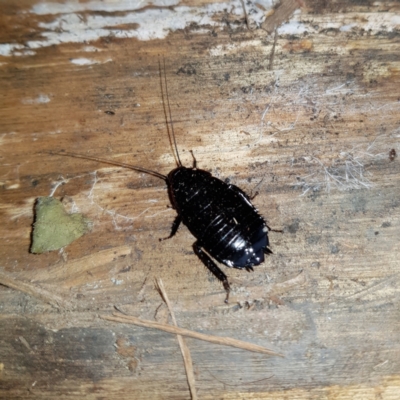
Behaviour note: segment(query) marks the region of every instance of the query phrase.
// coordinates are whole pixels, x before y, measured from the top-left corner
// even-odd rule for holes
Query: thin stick
[[[246,25],[248,30],[250,30],[248,15],[246,9],[245,5],[244,0],[241,0],[241,2],[244,13]]]
[[[123,314],[114,312],[112,316],[106,315],[100,317],[105,320],[116,322],[132,324],[145,327],[157,329],[174,334],[178,334],[213,343],[223,345],[235,347],[249,351],[271,355],[275,356],[284,357],[284,355],[267,348],[232,338],[215,336],[201,333],[182,328],[147,320],[143,320],[132,316],[127,316]]]
[[[188,347],[185,342],[184,338],[178,334],[177,337],[181,351],[184,362],[187,378],[192,400],[196,400],[198,399],[196,391],[194,373],[193,369],[193,365],[191,355]],[[160,278],[156,282],[157,287],[170,312],[171,318],[175,326],[178,327],[176,319],[171,305],[162,281]]]
[[[10,275],[0,270],[0,284],[21,292],[28,294],[45,302],[51,305],[56,308],[61,309],[72,309],[74,308],[72,303],[58,295],[48,291],[36,285],[30,284],[17,279]]]
[[[268,68],[268,70],[273,70],[273,64],[275,52],[276,45],[278,36],[277,32],[277,28],[275,28],[274,40],[273,45],[271,51],[269,63]]]

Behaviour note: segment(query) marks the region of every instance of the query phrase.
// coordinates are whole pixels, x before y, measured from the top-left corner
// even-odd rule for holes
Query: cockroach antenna
[[[180,159],[175,135],[170,104],[169,98],[167,81],[166,74],[166,68],[165,59],[163,55],[163,64],[164,76],[162,76],[162,72],[161,63],[159,57],[159,69],[160,81],[161,93],[165,118],[169,140],[171,146],[175,151],[174,153],[175,161],[178,167],[182,167],[183,165]],[[168,114],[166,108],[164,94],[163,81],[164,79],[165,93],[167,101]],[[171,126],[171,130],[170,132],[169,126]]]
[[[110,160],[105,159],[98,157],[90,156],[81,154],[66,152],[65,151],[59,152],[50,152],[45,153],[52,155],[58,155],[89,160],[98,162],[111,165],[118,166],[140,172],[146,173],[152,175],[161,179],[167,182],[167,176],[164,175],[152,170],[137,166],[131,165],[126,163]]]

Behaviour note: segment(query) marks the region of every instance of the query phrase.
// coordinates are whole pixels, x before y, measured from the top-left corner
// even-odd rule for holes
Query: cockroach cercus
[[[225,302],[228,302],[230,287],[226,274],[218,267],[214,260],[229,267],[253,271],[253,267],[258,265],[264,261],[264,255],[273,253],[269,247],[268,231],[283,232],[269,228],[265,221],[251,202],[251,198],[237,186],[225,182],[215,177],[210,173],[197,167],[197,162],[192,151],[193,167],[185,167],[180,160],[172,120],[164,62],[164,78],[161,71],[161,66],[159,62],[161,92],[167,129],[176,162],[176,167],[166,175],[141,167],[95,157],[72,153],[63,152],[54,154],[75,157],[123,167],[155,176],[166,182],[170,201],[177,214],[172,226],[170,235],[160,241],[174,237],[181,223],[185,225],[196,239],[193,248],[194,252],[214,276],[221,281],[226,292]],[[168,107],[168,112],[165,104],[164,89]]]

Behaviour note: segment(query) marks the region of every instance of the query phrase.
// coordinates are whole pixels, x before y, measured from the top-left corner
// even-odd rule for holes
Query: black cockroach
[[[251,198],[237,186],[226,183],[204,170],[197,168],[197,162],[192,151],[193,167],[184,167],[180,159],[173,127],[164,62],[164,80],[161,71],[161,66],[159,62],[161,91],[168,134],[175,158],[177,166],[166,176],[158,172],[120,162],[66,152],[52,154],[69,156],[91,160],[127,168],[152,175],[166,181],[170,202],[177,215],[173,223],[170,235],[160,241],[174,237],[181,223],[185,225],[197,240],[193,245],[193,250],[203,263],[223,285],[227,294],[224,302],[228,302],[230,287],[226,274],[216,264],[213,259],[229,267],[253,271],[253,267],[264,261],[264,255],[273,253],[269,248],[268,231],[279,231],[270,229],[251,202]],[[167,100],[168,112],[165,105],[164,92],[164,85]]]

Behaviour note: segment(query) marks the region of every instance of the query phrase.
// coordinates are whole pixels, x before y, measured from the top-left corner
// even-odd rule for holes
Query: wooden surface
[[[49,12],[44,3],[3,1],[0,66],[1,92],[1,191],[0,346],[0,398],[53,398],[188,399],[190,395],[176,336],[145,328],[111,323],[98,317],[111,314],[115,306],[131,315],[161,322],[168,321],[168,312],[154,286],[154,278],[162,278],[181,327],[215,335],[228,336],[276,349],[287,356],[283,359],[187,339],[192,356],[198,394],[200,399],[309,399],[400,399],[400,328],[399,319],[400,191],[399,157],[389,158],[391,148],[400,154],[400,57],[398,4],[387,2],[329,2],[283,3],[290,12],[302,5],[287,25],[285,16],[270,13],[261,30],[230,7],[206,15],[217,2],[184,2],[199,18],[146,40],[129,35],[140,27],[126,16],[168,12],[171,21],[179,21],[184,10],[177,7],[145,7],[139,10],[89,9],[95,2],[71,3],[70,11]],[[270,233],[272,255],[252,273],[224,268],[233,287],[230,303],[225,306],[223,289],[192,252],[193,238],[184,226],[173,239],[159,243],[158,238],[168,236],[174,217],[163,181],[154,177],[85,160],[50,155],[45,152],[63,150],[127,162],[167,174],[175,165],[167,137],[159,80],[158,55],[165,56],[171,106],[180,155],[185,165],[190,165],[192,149],[201,167],[251,193],[259,192],[254,202],[271,227],[284,229],[284,234]],[[82,212],[93,221],[92,231],[59,252],[35,255],[29,253],[35,198],[54,193],[70,210]],[[110,18],[100,34],[94,34],[93,19]],[[82,29],[68,32],[72,17]]]

